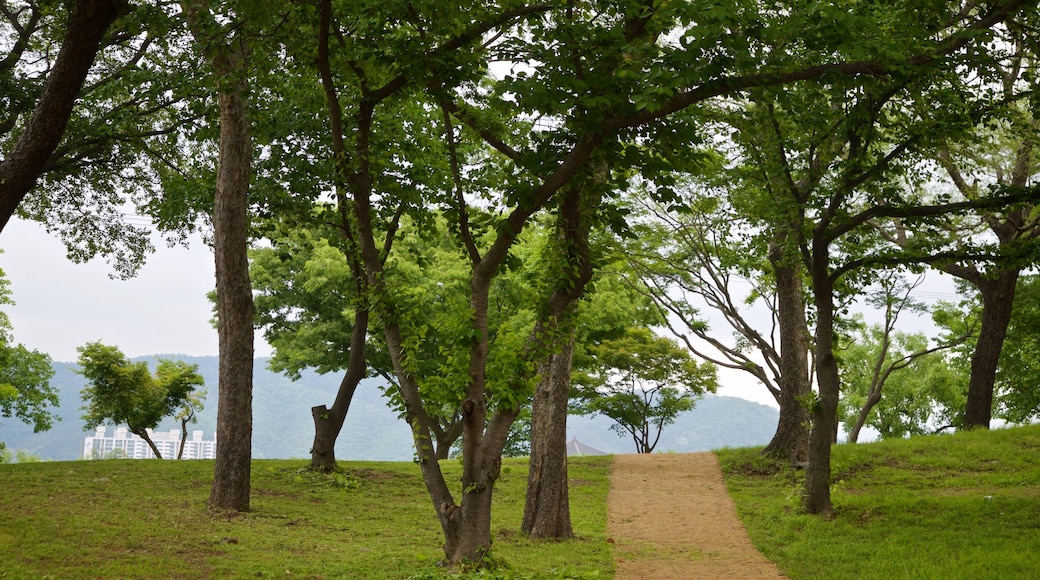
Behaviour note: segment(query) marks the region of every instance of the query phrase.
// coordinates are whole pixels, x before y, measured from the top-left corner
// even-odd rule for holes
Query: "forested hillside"
[[[266,368],[266,359],[259,359],[256,367],[253,408],[254,414],[253,453],[255,458],[307,458],[313,435],[310,407],[331,402],[340,380],[339,376],[306,373],[300,381],[295,382]],[[769,441],[777,422],[777,411],[767,406],[736,398],[709,395],[700,401],[693,411],[681,415],[675,424],[665,428],[658,450],[683,452],[705,450],[727,446],[761,445]],[[342,459],[408,461],[412,459],[412,441],[407,425],[388,408],[375,380],[368,380],[358,388],[335,453]],[[50,431],[33,435],[31,427],[13,420],[0,422],[0,438],[12,450],[21,449],[48,460],[71,460],[80,458],[84,437],[80,391],[85,385],[84,378],[74,372],[72,363],[54,363],[55,375],[51,382],[59,391],[61,404],[57,412],[61,419]],[[610,428],[610,421],[602,417],[589,418],[572,416],[569,420],[568,438],[576,436],[581,442],[606,452],[631,453],[635,448],[630,439],[618,437]],[[197,424],[189,428],[205,430],[205,439],[212,439],[216,423],[217,357],[165,356],[198,365],[209,393]],[[168,419],[159,430],[179,428],[177,423]],[[152,368],[158,355],[137,360],[148,360]]]

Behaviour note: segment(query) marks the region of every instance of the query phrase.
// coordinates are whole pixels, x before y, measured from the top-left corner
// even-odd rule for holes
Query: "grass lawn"
[[[1040,578],[1040,426],[919,437],[903,440],[833,447],[832,494],[836,513],[831,520],[805,514],[800,509],[803,473],[760,456],[757,449],[731,449],[718,452],[730,493],[755,545],[790,578],[859,579],[1017,579]]]
[[[220,514],[206,509],[213,471],[212,461],[107,460],[0,465],[0,578],[229,578],[248,577],[341,578],[440,578],[446,573],[436,565],[443,554],[440,528],[417,466],[409,463],[345,462],[342,474],[325,475],[308,472],[302,460],[258,460],[253,463],[251,511],[243,514]],[[531,541],[519,533],[527,474],[527,459],[507,459],[494,492],[493,526],[495,571],[479,575],[483,578],[578,578],[614,576],[610,544],[606,542],[606,501],[610,456],[570,459],[570,503],[576,540],[563,542]],[[448,481],[459,481],[462,466],[455,460],[443,464]]]

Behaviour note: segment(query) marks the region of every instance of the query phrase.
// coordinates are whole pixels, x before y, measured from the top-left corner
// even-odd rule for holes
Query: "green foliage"
[[[883,390],[880,401],[874,406],[865,424],[877,430],[882,439],[901,438],[911,435],[925,434],[954,423],[964,406],[967,380],[963,367],[952,363],[945,352],[934,352],[913,359],[907,366],[900,366],[884,379]],[[851,332],[839,347],[841,364],[842,394],[838,409],[839,420],[845,422],[846,432],[852,429],[872,387],[875,372],[913,355],[928,350],[929,342],[926,334],[895,332],[890,336],[883,360],[879,362],[884,337],[882,325],[867,325],[861,315],[856,315],[851,324]]]
[[[80,352],[78,373],[87,379],[89,385],[82,390],[85,429],[89,430],[106,423],[126,424],[131,432],[147,439],[146,430],[155,428],[165,417],[173,415],[186,406],[192,405],[192,394],[203,382],[196,365],[160,358],[154,376],[149,370],[146,362],[130,362],[117,347],[104,345],[99,342],[92,342],[76,349]]]
[[[13,327],[6,312],[0,311],[0,417],[7,418],[14,417],[33,426],[34,433],[50,429],[55,417],[49,406],[57,406],[59,402],[56,390],[51,387],[49,382],[54,373],[49,356],[36,350],[31,350],[21,344],[14,344]],[[11,297],[10,283],[0,269],[0,306],[13,304]]]
[[[572,380],[578,388],[579,414],[599,413],[609,417],[616,422],[612,427],[620,436],[631,435],[639,452],[648,453],[653,451],[664,427],[672,423],[678,414],[693,407],[698,396],[706,391],[714,392],[716,385],[714,364],[696,362],[686,350],[668,338],[657,336],[648,328],[628,327],[622,336],[603,340],[587,348],[595,366],[576,373]]]
[[[995,386],[995,415],[1012,423],[1026,423],[1040,418],[1040,391],[1037,387],[1040,382],[1040,360],[1037,355],[1040,351],[1040,276],[1031,275],[1020,278],[1016,290],[1012,315],[1001,353]]]

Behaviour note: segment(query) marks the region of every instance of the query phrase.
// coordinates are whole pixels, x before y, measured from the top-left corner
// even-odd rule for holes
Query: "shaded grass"
[[[0,578],[152,578],[265,577],[344,578],[438,578],[447,573],[436,565],[443,556],[441,530],[416,465],[404,463],[348,462],[342,472],[328,475],[308,472],[303,461],[260,460],[253,462],[251,512],[241,514],[213,512],[206,508],[213,473],[212,461],[149,461],[113,460],[0,465]],[[508,459],[495,491],[492,529],[495,541],[492,552],[496,568],[480,577],[551,578],[613,576],[613,564],[606,536],[606,503],[610,457],[570,459],[572,518],[577,539],[565,542],[533,541],[519,533],[527,474],[527,459]],[[458,481],[462,470],[456,461],[444,462],[447,480]]]
[[[836,513],[830,520],[806,514],[801,509],[803,473],[761,456],[758,449],[731,449],[718,452],[730,493],[755,545],[790,578],[869,579],[1040,578],[1040,425],[992,431],[977,431],[866,444],[834,446],[832,464],[832,496]]]

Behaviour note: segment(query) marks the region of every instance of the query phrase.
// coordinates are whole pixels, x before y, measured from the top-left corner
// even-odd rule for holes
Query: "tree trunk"
[[[366,350],[366,341],[369,317],[368,309],[358,308],[355,312],[347,370],[341,382],[332,408],[328,409],[325,405],[312,407],[312,417],[314,422],[315,434],[311,449],[311,469],[328,472],[336,469],[335,445],[344,423],[356,388],[367,373]]]
[[[26,124],[25,129],[0,163],[0,232],[4,228],[25,196],[32,190],[62,138],[76,100],[99,50],[102,39],[110,26],[128,6],[124,0],[78,0],[75,4],[68,22],[68,31],[46,80],[35,110]]]
[[[435,442],[435,455],[438,460],[449,459],[451,448],[461,435],[462,431],[462,422],[457,416],[454,420],[450,421],[442,419],[437,419],[431,422],[431,428]]]
[[[775,434],[762,453],[783,458],[791,464],[804,464],[807,459],[810,434],[810,421],[808,402],[812,394],[808,355],[809,346],[803,285],[797,259],[787,259],[784,254],[785,243],[783,237],[770,247],[769,257],[776,279],[777,303],[780,349],[778,386],[781,393],[778,400],[780,407],[779,418]]]
[[[535,538],[571,538],[573,534],[569,511],[568,478],[566,448],[566,425],[574,342],[573,332],[565,338],[560,352],[551,354],[540,370],[541,378],[534,395],[532,414],[530,463],[524,513],[521,530]]]
[[[963,427],[967,429],[979,428],[988,429],[992,418],[995,379],[1001,351],[1011,317],[1014,297],[1019,273],[1018,269],[999,271],[995,277],[984,277],[976,283],[983,302],[980,330],[972,360]]]
[[[532,408],[530,466],[522,530],[534,537],[569,538],[573,536],[569,510],[566,444],[566,425],[574,342],[572,315],[576,304],[593,275],[589,238],[591,227],[591,212],[599,206],[600,194],[594,190],[585,192],[581,186],[573,185],[566,188],[559,212],[559,240],[567,265],[558,288],[547,298],[546,306],[528,344],[540,346],[548,355],[541,369],[542,379],[536,389]],[[601,163],[595,169],[594,180],[601,183],[606,180],[610,168]],[[538,352],[539,348],[532,348],[529,352]]]
[[[815,337],[815,356],[819,394],[811,414],[812,422],[804,487],[804,504],[807,511],[814,514],[829,515],[833,512],[830,494],[830,460],[831,448],[837,426],[837,408],[840,390],[840,378],[837,360],[833,352],[834,329],[833,324],[833,286],[828,275],[828,251],[827,244],[816,242],[813,249],[812,285],[817,312],[817,325]]]
[[[178,452],[176,458],[177,460],[181,460],[183,456],[184,449],[186,444],[188,433],[187,429],[188,419],[182,419],[181,424],[182,422],[182,437],[178,448]]]
[[[881,388],[875,389],[872,388],[864,404],[860,410],[854,427],[850,431],[846,441],[854,444],[858,442],[858,438],[871,411],[881,399]]]
[[[130,431],[135,434],[139,436],[151,449],[153,453],[157,459],[163,459],[162,455],[160,451],[154,443],[147,432],[147,430],[139,429],[135,429],[131,428]]]
[[[213,508],[244,511],[249,509],[252,416],[252,391],[254,323],[254,310],[247,252],[248,242],[248,197],[251,172],[251,139],[247,108],[248,83],[246,73],[248,49],[243,39],[235,38],[213,59],[219,85],[220,135],[216,188],[213,217],[219,352],[219,394],[217,416],[217,432],[221,441],[216,449],[216,463],[209,504]]]

